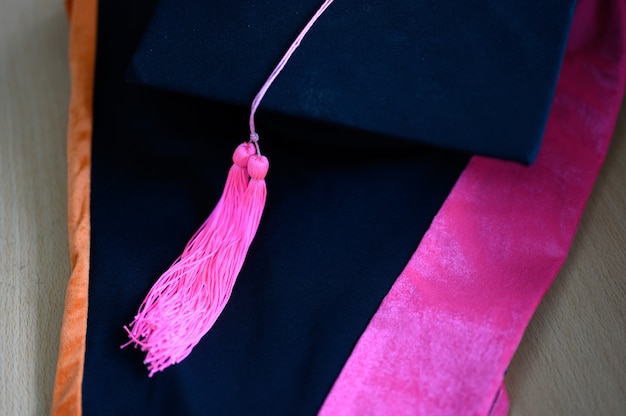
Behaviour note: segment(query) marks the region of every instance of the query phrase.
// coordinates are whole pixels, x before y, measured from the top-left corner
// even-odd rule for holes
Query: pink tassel
[[[180,256],[158,280],[148,293],[132,323],[126,328],[130,341],[121,347],[134,344],[147,353],[144,361],[151,375],[183,360],[213,325],[223,310],[232,292],[236,278],[242,266],[249,246],[254,238],[264,206],[266,192],[264,178],[269,164],[264,156],[253,156],[256,151],[254,144],[244,143],[236,149],[223,193],[213,212],[190,240]],[[249,182],[248,171],[251,167],[254,174],[253,180]],[[259,159],[265,164],[259,169]]]
[[[122,348],[132,344],[147,353],[144,363],[148,368],[150,377],[155,373],[181,361],[189,355],[193,348],[215,323],[230,298],[235,282],[258,228],[264,208],[267,193],[265,179],[269,166],[267,158],[261,155],[254,120],[255,113],[261,100],[313,24],[334,0],[326,0],[297,37],[259,91],[252,103],[249,121],[250,127],[250,142],[241,144],[233,154],[234,163],[229,172],[224,191],[213,212],[190,240],[180,256],[152,287],[131,324],[124,327],[130,339]]]

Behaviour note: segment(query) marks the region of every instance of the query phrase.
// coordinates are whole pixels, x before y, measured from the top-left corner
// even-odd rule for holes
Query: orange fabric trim
[[[52,416],[73,416],[82,414],[82,386],[85,352],[85,342],[87,322],[88,290],[90,242],[90,189],[93,92],[96,44],[97,0],[72,1],[68,0],[65,4],[69,20],[70,29],[69,42],[69,61],[72,85],[69,108],[67,146],[68,172],[68,231],[72,272],[66,290],[65,309],[63,318],[51,412]]]

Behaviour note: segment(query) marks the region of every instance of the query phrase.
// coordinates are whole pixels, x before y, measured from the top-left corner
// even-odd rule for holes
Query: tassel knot
[[[233,154],[232,159],[233,163],[239,167],[245,169],[247,168],[248,162],[250,157],[256,154],[256,150],[255,146],[248,142],[240,144],[235,150]]]
[[[249,157],[247,168],[248,172],[252,180],[263,180],[267,173],[269,168],[269,164],[268,160],[265,156],[259,155],[253,155]]]

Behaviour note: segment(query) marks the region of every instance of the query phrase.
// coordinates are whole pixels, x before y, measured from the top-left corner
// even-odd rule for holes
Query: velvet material
[[[523,1],[444,2],[437,0],[391,2],[379,0],[371,2],[342,1],[333,3],[307,35],[262,102],[259,118],[269,117],[292,135],[316,145],[323,141],[352,145],[362,137],[335,131],[335,126],[377,134],[375,141],[408,140],[451,149],[532,163],[539,148],[555,86],[575,0]],[[161,0],[129,67],[129,78],[140,84],[199,96],[248,108],[252,99],[291,42],[320,4],[319,0],[283,1],[233,0],[191,1]],[[302,121],[315,123],[315,130],[303,128]]]
[[[94,2],[67,0],[65,4],[69,22],[69,63],[72,87],[71,91],[67,137],[68,183],[68,237],[72,272],[67,285],[53,396],[51,406],[51,416],[75,416],[81,414],[82,392],[87,314],[90,237],[90,183],[92,120],[93,80],[95,62],[96,6]]]
[[[532,315],[565,259],[595,179],[605,157],[623,97],[626,80],[626,4],[622,1],[581,0],[578,6],[542,149],[535,164],[531,167],[480,157],[472,159],[434,220],[418,249],[371,321],[325,402],[320,415],[486,415],[502,383],[505,371]]]
[[[206,414],[208,408],[214,414],[313,414],[318,410],[367,323],[416,248],[422,236],[470,157],[466,155],[414,145],[382,144],[373,153],[368,146],[345,147],[321,144],[302,151],[298,136],[258,122],[258,130],[263,133],[263,148],[272,166],[267,178],[268,196],[264,216],[230,300],[215,326],[184,361],[149,379],[139,351],[119,348],[127,340],[123,325],[128,324],[151,285],[180,252],[189,238],[211,211],[222,190],[234,148],[247,136],[247,109],[128,84],[123,76],[154,5],[151,1],[100,0],[99,4],[92,157],[90,290],[83,388],[83,409],[86,414]],[[367,141],[369,136],[352,132],[354,139]]]

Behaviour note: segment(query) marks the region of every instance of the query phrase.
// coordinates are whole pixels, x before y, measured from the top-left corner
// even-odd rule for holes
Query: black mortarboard
[[[396,140],[408,140],[478,154],[531,163],[537,154],[555,87],[574,6],[575,0],[531,1],[440,2],[436,0],[391,2],[381,0],[372,2],[335,2],[315,25],[263,101],[259,118],[266,116],[283,129],[297,130],[298,140],[328,141],[350,143],[350,135],[336,133],[338,126],[374,133],[379,143]],[[252,99],[291,42],[320,4],[315,0],[292,1],[218,0],[209,2],[161,0],[132,60],[128,76],[135,82],[154,87],[200,96],[216,101],[248,107]],[[303,120],[317,123],[304,128]]]

